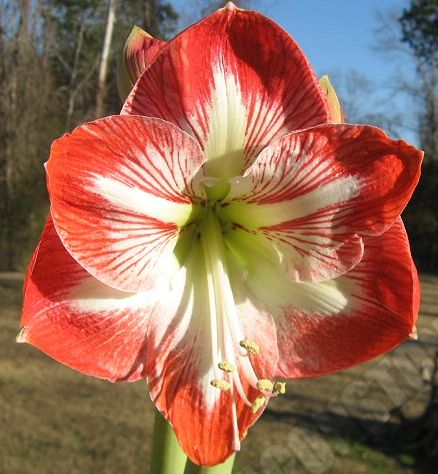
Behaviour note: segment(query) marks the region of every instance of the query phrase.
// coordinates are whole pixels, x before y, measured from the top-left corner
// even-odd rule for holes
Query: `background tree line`
[[[121,106],[116,87],[116,68],[118,56],[133,24],[139,25],[154,36],[164,39],[170,38],[182,24],[199,19],[225,2],[218,0],[191,0],[183,12],[178,12],[169,0],[0,0],[0,270],[15,270],[23,268],[40,231],[48,209],[43,163],[48,157],[51,142],[80,123],[102,116],[119,112]],[[438,268],[438,207],[436,198],[438,187],[438,69],[438,0],[412,0],[404,11],[398,12],[391,25],[393,35],[385,38],[385,48],[394,59],[401,56],[415,66],[414,77],[407,79],[399,74],[395,83],[396,93],[412,97],[412,109],[404,112],[415,125],[419,145],[427,152],[422,180],[411,204],[404,214],[416,260],[422,270],[435,272]],[[373,123],[381,126],[394,135],[403,134],[404,121],[381,103],[371,109],[369,97],[373,90],[366,80],[351,74],[334,81],[340,90],[348,121]],[[260,6],[261,2],[240,1],[241,6]],[[357,94],[367,95],[366,106],[361,105]]]
[[[401,76],[398,85],[400,92],[412,96],[415,106],[412,111],[405,111],[406,114],[415,113],[414,118],[416,122],[419,145],[425,151],[425,159],[421,179],[412,201],[404,213],[404,218],[411,240],[415,260],[422,271],[436,272],[438,268],[438,0],[412,0],[408,8],[404,10],[398,19],[398,23],[401,34],[399,47],[393,44],[392,51],[399,50],[404,58],[411,61],[415,67],[414,77],[407,81]]]
[[[117,0],[0,0],[0,255],[0,270],[12,270],[22,267],[47,213],[47,196],[45,192],[43,162],[47,159],[51,141],[80,123],[109,114],[118,113],[120,105],[115,83],[116,52],[120,51],[133,23],[137,23],[158,37],[165,38],[175,31],[178,16],[170,3],[154,0],[136,0],[117,5]]]

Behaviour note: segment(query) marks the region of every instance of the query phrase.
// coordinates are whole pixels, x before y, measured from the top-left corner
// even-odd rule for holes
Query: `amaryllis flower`
[[[418,182],[422,153],[403,141],[393,141],[380,130],[371,126],[328,123],[335,120],[325,94],[299,47],[286,32],[264,16],[228,5],[165,44],[140,77],[124,105],[123,114],[87,123],[54,142],[46,168],[52,211],[26,277],[21,339],[33,344],[57,360],[84,373],[114,381],[147,378],[151,398],[172,425],[183,448],[195,463],[214,466],[234,452],[271,397],[284,393],[283,379],[315,376],[341,370],[392,349],[412,333],[418,311],[418,280],[400,215]]]

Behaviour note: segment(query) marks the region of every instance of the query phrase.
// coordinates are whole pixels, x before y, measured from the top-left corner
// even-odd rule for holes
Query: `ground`
[[[419,340],[407,342],[392,353],[342,373],[310,380],[302,380],[289,383],[287,396],[274,399],[262,418],[250,431],[235,466],[235,474],[291,474],[310,473],[357,474],[386,474],[437,473],[438,468],[426,467],[407,450],[401,440],[406,438],[400,427],[398,413],[400,409],[406,418],[414,418],[423,412],[428,399],[433,354],[438,344],[438,277],[424,276],[422,280],[423,294],[419,327]],[[147,473],[154,411],[143,382],[128,384],[114,384],[86,377],[55,362],[32,347],[15,343],[21,303],[21,275],[3,273],[0,277],[0,432],[0,474],[134,474]]]

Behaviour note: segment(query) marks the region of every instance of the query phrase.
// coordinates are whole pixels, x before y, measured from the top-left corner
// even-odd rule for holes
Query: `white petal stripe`
[[[237,201],[237,200],[223,206],[222,213],[227,219],[251,229],[273,226],[290,221],[311,215],[324,208],[340,204],[353,198],[359,194],[359,181],[355,178],[351,176],[349,177],[341,177],[335,181],[324,184],[306,194],[300,195],[293,199],[265,204]]]
[[[147,213],[148,217],[159,220],[166,223],[174,223],[179,226],[182,226],[188,222],[193,210],[193,205],[190,203],[184,203],[174,202],[145,192],[138,188],[134,188],[119,181],[111,178],[96,175],[90,187],[90,192],[96,192],[109,202],[121,210],[125,210],[137,213],[141,215]]]

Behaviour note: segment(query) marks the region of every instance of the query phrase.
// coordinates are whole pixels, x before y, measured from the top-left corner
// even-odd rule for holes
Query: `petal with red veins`
[[[209,284],[220,275],[216,272],[213,279],[209,273],[201,249],[197,246],[190,255],[185,267],[173,282],[173,295],[158,306],[148,330],[148,384],[152,400],[171,423],[184,450],[195,463],[208,466],[222,462],[239,448],[240,439],[246,436],[247,429],[257,420],[263,409],[253,414],[251,404],[261,392],[254,388],[258,378],[272,378],[275,373],[278,354],[276,344],[275,326],[270,315],[252,303],[240,286],[233,286],[233,293],[220,300],[214,291],[223,292],[229,283],[227,274],[222,273],[222,282],[216,281],[214,288]],[[242,338],[250,338],[260,346],[260,354],[250,359],[237,342]],[[230,390],[224,391],[210,385],[213,379],[227,379],[231,385]],[[228,374],[220,371],[217,364],[226,360],[237,369]],[[161,307],[175,314],[171,324],[161,317]],[[228,309],[230,318],[223,313]],[[227,308],[228,298],[232,300]]]
[[[152,288],[161,273],[173,265],[173,251],[182,226],[192,219],[198,208],[192,201],[196,192],[192,178],[203,162],[203,157],[198,145],[191,137],[172,124],[157,119],[135,116],[126,117],[114,116],[83,125],[64,137],[54,142],[47,166],[48,185],[51,202],[51,211],[56,229],[64,245],[74,258],[90,273],[101,281],[115,288],[130,291]]]
[[[272,314],[276,324],[279,353],[277,376],[284,378],[309,377],[332,373],[352,366],[391,350],[409,337],[414,327],[418,313],[420,295],[418,277],[411,257],[408,239],[402,222],[399,218],[395,224],[382,235],[364,238],[364,255],[362,261],[351,271],[335,279],[317,283],[293,283],[285,281],[280,271],[269,264],[257,263],[250,274],[248,285],[254,295],[266,304]],[[266,278],[267,271],[270,276]]]
[[[271,20],[256,12],[242,10],[232,6],[221,9],[185,31],[169,42],[148,70],[144,73],[125,103],[122,113],[160,117],[176,124],[196,138],[200,143],[208,159],[208,174],[220,177],[237,175],[254,160],[260,150],[274,139],[293,130],[328,122],[330,118],[329,106],[308,61],[299,47],[286,32]]]
[[[280,263],[290,279],[297,281],[320,281],[336,277],[350,270],[361,260],[363,251],[362,236],[380,234],[393,224],[407,203],[419,179],[422,152],[402,141],[393,141],[377,128],[366,126],[344,125],[323,125],[308,130],[292,133],[282,138],[264,150],[241,181],[235,185],[221,210],[222,214],[240,228],[233,231],[239,246],[251,246],[263,252],[263,248],[274,249],[272,260]]]
[[[112,288],[98,281],[88,273],[71,257],[62,244],[49,217],[38,246],[34,254],[25,279],[23,312],[21,322],[23,328],[18,340],[30,343],[58,361],[83,373],[112,381],[125,380],[134,381],[145,376],[146,337],[149,313],[155,304],[157,292],[131,293],[123,292]]]

